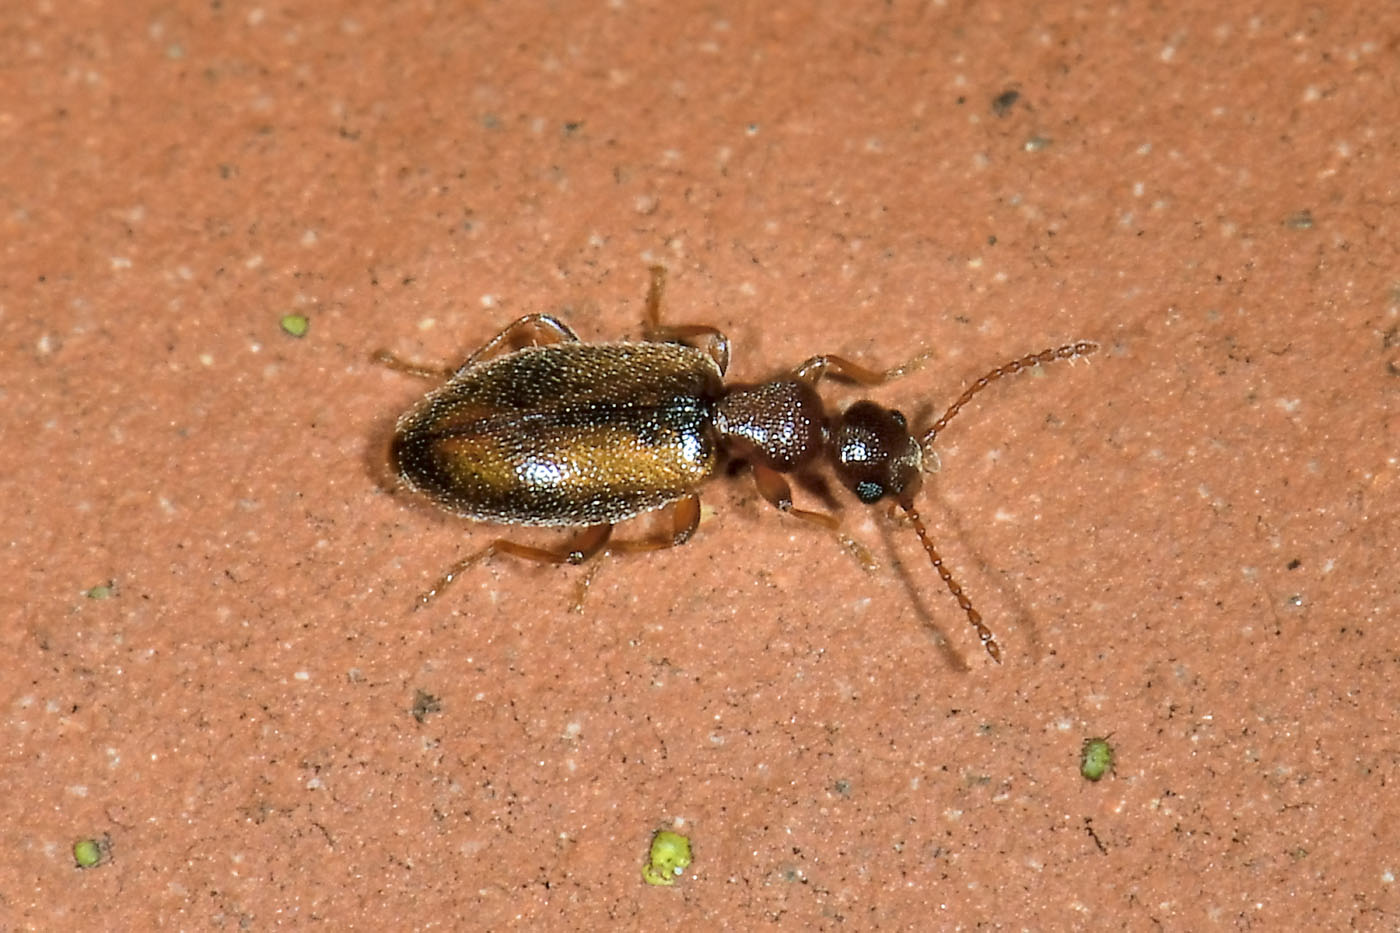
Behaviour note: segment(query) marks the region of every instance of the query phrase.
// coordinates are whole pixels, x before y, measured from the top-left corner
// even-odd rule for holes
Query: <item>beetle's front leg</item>
[[[780,511],[821,527],[831,532],[845,549],[869,572],[878,568],[878,563],[867,547],[841,532],[838,517],[828,513],[798,509],[793,506],[790,484],[779,471],[755,462],[751,467],[757,490],[763,498]]]

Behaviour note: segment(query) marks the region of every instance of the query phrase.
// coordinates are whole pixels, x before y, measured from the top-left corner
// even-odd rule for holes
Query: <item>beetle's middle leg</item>
[[[793,506],[791,488],[786,478],[779,471],[755,462],[751,467],[757,489],[761,496],[780,511],[821,527],[832,533],[843,547],[869,572],[878,568],[877,562],[867,547],[841,532],[839,520],[833,514],[798,509]]]
[[[667,507],[671,528],[669,532],[663,532],[643,539],[611,541],[607,546],[606,553],[651,551],[677,547],[685,543],[692,537],[700,522],[701,506],[699,496],[693,493],[684,497]],[[604,562],[601,554],[598,560],[594,560],[578,584],[575,601],[571,608],[575,612],[581,612],[587,593]]]
[[[578,342],[579,338],[566,324],[550,314],[535,313],[523,316],[510,324],[472,354],[460,366],[452,367],[431,366],[406,360],[385,349],[380,349],[373,354],[374,361],[397,371],[423,378],[436,379],[447,378],[472,365],[522,346],[534,346],[565,342]]]
[[[705,344],[705,351],[714,359],[722,375],[727,371],[730,355],[728,337],[717,328],[706,325],[667,325],[662,323],[660,312],[666,277],[666,269],[661,266],[651,266],[649,270],[651,278],[647,297],[644,324],[644,336],[649,342],[682,343],[689,345],[692,341],[703,340]]]
[[[671,504],[668,508],[672,526],[670,532],[636,540],[614,541],[608,547],[608,551],[633,552],[660,550],[683,545],[692,537],[700,522],[701,512],[701,503],[698,494],[692,493]]]
[[[613,526],[608,523],[588,527],[561,548],[551,549],[526,545],[503,538],[494,540],[485,548],[455,563],[439,579],[432,588],[420,596],[420,606],[432,601],[458,576],[469,568],[498,554],[503,554],[540,563],[556,564],[579,564],[595,556],[607,546]]]

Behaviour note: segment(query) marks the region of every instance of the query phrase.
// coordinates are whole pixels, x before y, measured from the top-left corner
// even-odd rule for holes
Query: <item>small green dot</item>
[[[111,598],[116,595],[117,589],[116,585],[114,581],[109,581],[108,583],[95,586],[85,591],[86,598],[97,600],[103,600]]]
[[[1114,750],[1105,737],[1097,737],[1085,740],[1081,750],[1081,775],[1091,781],[1098,781],[1112,770],[1114,762]]]
[[[303,314],[287,314],[281,318],[280,325],[284,332],[294,337],[300,338],[306,335],[309,329],[309,319]]]
[[[652,838],[648,861],[642,871],[643,880],[649,885],[660,886],[671,886],[691,862],[690,838],[668,830],[659,830]]]
[[[104,854],[102,843],[94,839],[83,839],[73,844],[73,856],[78,867],[83,869],[95,867],[103,861]]]

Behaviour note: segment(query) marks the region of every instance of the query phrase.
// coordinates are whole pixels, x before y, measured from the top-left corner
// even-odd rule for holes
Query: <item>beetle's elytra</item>
[[[714,472],[720,455],[716,434],[708,428],[723,390],[722,375],[712,357],[687,346],[661,343],[593,344],[573,342],[526,348],[462,370],[400,421],[391,446],[392,464],[409,485],[455,513],[478,520],[510,524],[584,526],[615,523],[678,500]]]
[[[996,380],[1042,363],[1078,358],[1098,348],[1087,340],[1020,357],[981,376],[917,439],[901,413],[865,399],[829,416],[816,387],[824,376],[875,386],[903,374],[910,366],[880,372],[832,355],[814,356],[780,378],[755,385],[725,384],[729,341],[711,326],[665,326],[659,318],[665,271],[654,266],[646,306],[645,342],[583,343],[565,324],[550,315],[532,314],[518,319],[468,358],[455,372],[439,373],[379,351],[375,359],[403,372],[448,378],[399,419],[390,448],[391,465],[403,484],[450,511],[468,518],[505,524],[566,526],[582,529],[565,547],[548,550],[502,539],[456,563],[422,599],[427,603],[467,567],[498,552],[550,563],[580,563],[602,550],[649,550],[684,544],[700,523],[698,488],[730,459],[748,463],[760,495],[781,511],[835,531],[839,524],[833,515],[794,508],[786,474],[811,469],[825,455],[838,479],[864,504],[891,499],[907,514],[932,565],[959,603],[992,659],[1000,661],[1000,649],[987,625],[940,558],[914,504],[924,468],[924,451],[971,398]],[[660,507],[671,510],[670,533],[654,540],[609,542],[613,524]]]

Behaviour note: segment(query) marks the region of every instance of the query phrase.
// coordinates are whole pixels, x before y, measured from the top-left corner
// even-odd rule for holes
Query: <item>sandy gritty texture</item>
[[[0,253],[3,788],[0,804],[0,929],[254,929],[332,924],[338,929],[1388,929],[1396,927],[1400,576],[1396,575],[1400,374],[1396,5],[1328,5],[561,2],[251,4],[6,4],[0,16]],[[970,380],[1002,360],[1077,338],[1102,342],[1098,356],[998,384],[952,423],[920,504],[949,563],[997,634],[1006,663],[994,666],[902,523],[830,495],[882,566],[868,574],[827,535],[773,513],[742,473],[705,486],[706,523],[686,548],[605,562],[581,614],[569,612],[580,571],[490,562],[421,612],[413,601],[449,563],[497,534],[386,491],[383,450],[396,416],[428,386],[370,361],[376,348],[439,363],[457,361],[515,316],[549,310],[590,340],[636,336],[650,261],[670,267],[669,319],[719,325],[734,340],[734,379],[760,380],[820,351],[887,366],[932,348],[930,366],[876,393],[925,425]],[[650,836],[665,826],[691,837],[695,862],[673,888],[642,884]],[[1110,733],[1118,770],[1095,785],[1078,775],[1081,742]],[[98,839],[106,861],[78,870],[72,845]],[[304,338],[282,331],[286,314],[309,318]]]

